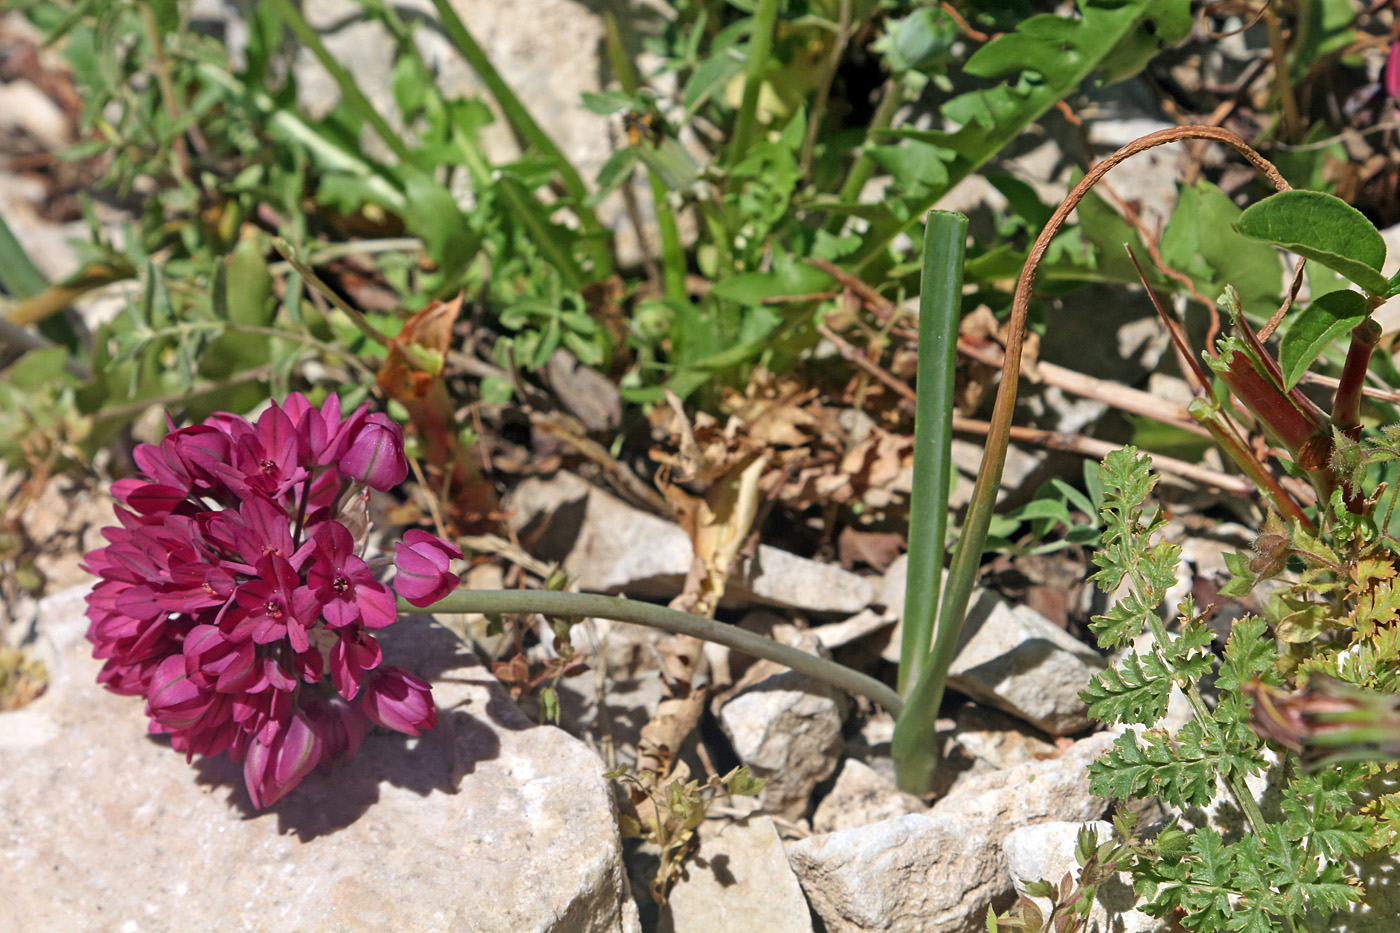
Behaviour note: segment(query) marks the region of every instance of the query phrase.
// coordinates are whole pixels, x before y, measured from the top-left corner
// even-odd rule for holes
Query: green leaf
[[[1285,389],[1291,389],[1308,370],[1312,363],[1333,341],[1346,334],[1367,317],[1369,311],[1366,299],[1359,293],[1349,290],[1340,290],[1321,295],[1303,311],[1295,316],[1281,344],[1280,361],[1285,381]]]
[[[746,768],[741,766],[733,771],[726,780],[725,786],[728,793],[740,796],[756,796],[766,786],[766,779],[758,778],[751,775]]]
[[[1173,681],[1172,672],[1154,650],[1144,657],[1133,651],[1118,664],[1092,679],[1088,689],[1079,694],[1088,706],[1088,715],[1101,722],[1147,724],[1155,723],[1165,715]]]
[[[422,238],[426,251],[439,268],[451,275],[456,274],[473,258],[480,243],[450,192],[442,185],[423,173],[413,170],[405,170],[405,199],[404,218],[411,232]]]
[[[1246,616],[1235,623],[1226,646],[1216,685],[1221,692],[1236,692],[1244,682],[1257,678],[1277,685],[1282,680],[1274,668],[1278,653],[1271,639],[1267,638],[1267,623],[1257,616]]]
[[[1242,212],[1216,185],[1201,179],[1194,185],[1181,187],[1177,205],[1161,237],[1160,247],[1163,260],[1170,266],[1189,275],[1202,296],[1213,301],[1229,283],[1237,289],[1244,307],[1266,313],[1276,307],[1281,289],[1281,261],[1278,252],[1268,245],[1241,235],[1234,227]]]
[[[1179,42],[1190,28],[1189,3],[1181,0],[1080,0],[1074,13],[1066,16],[1038,15],[1022,21],[1016,29],[982,45],[964,64],[966,73],[985,78],[1005,78],[1004,83],[962,94],[944,104],[941,115],[959,126],[953,131],[895,131],[890,134],[926,141],[954,154],[947,167],[947,180],[901,202],[886,205],[889,209],[871,225],[864,248],[847,267],[858,270],[886,250],[890,241],[922,217],[954,185],[977,170],[1063,97],[1077,90],[1100,67],[1110,80],[1125,76],[1142,61],[1140,53],[1144,39],[1151,44]]]
[[[1236,226],[1242,234],[1282,247],[1308,259],[1312,259],[1345,276],[1373,295],[1384,295],[1389,284],[1380,271],[1386,256],[1385,243],[1373,225],[1358,211],[1334,196],[1314,191],[1294,190],[1281,192],[1265,199],[1245,210]]]

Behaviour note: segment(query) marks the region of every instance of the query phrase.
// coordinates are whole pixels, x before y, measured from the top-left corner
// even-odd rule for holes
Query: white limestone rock
[[[639,928],[625,875],[609,786],[597,756],[560,730],[530,724],[475,657],[461,652],[453,635],[421,618],[405,618],[382,635],[387,662],[406,666],[433,682],[438,726],[417,739],[377,731],[369,736],[356,760],[328,774],[315,773],[272,808],[253,811],[243,786],[241,768],[222,756],[188,765],[165,741],[148,737],[140,700],[110,694],[94,682],[100,663],[91,659],[83,618],[71,593],[45,602],[39,629],[59,653],[49,692],[24,712],[47,721],[51,738],[21,749],[0,744],[0,897],[9,930],[336,930],[351,929],[476,930],[485,933],[631,933]],[[0,714],[0,735],[9,732],[9,714]]]
[[[843,699],[831,688],[788,670],[766,678],[744,689],[720,707],[718,718],[735,751],[750,773],[768,781],[759,798],[767,812],[793,820],[805,819],[814,787],[835,771],[842,745]]]
[[[532,478],[518,485],[504,505],[511,512],[510,527],[526,540],[537,539],[533,549],[540,558],[562,561],[562,569],[577,581],[582,590],[626,594],[642,598],[670,598],[680,593],[695,556],[690,540],[680,526],[635,508],[570,473],[560,472],[549,478]],[[853,614],[867,607],[875,596],[869,580],[834,565],[820,563],[762,544],[755,558],[742,560],[729,581],[723,603],[730,606],[757,603],[815,612]]]
[[[834,786],[818,806],[813,816],[813,829],[820,834],[863,826],[896,816],[926,812],[928,808],[918,797],[903,792],[867,765],[856,759],[847,759],[842,766]]]
[[[927,813],[895,817],[873,824],[815,836],[789,844],[788,855],[811,904],[831,933],[978,933],[985,928],[986,909],[1012,892],[1001,846],[1007,835],[1017,826],[1050,820],[1090,820],[1101,816],[1108,802],[1089,793],[1086,763],[1109,746],[1108,736],[1100,734],[1077,743],[1061,757],[965,778]]]
[[[1088,686],[1091,677],[1105,669],[1106,661],[1092,648],[1078,640],[1027,606],[1010,606],[992,594],[983,594],[969,612],[963,635],[964,640],[949,669],[949,686],[971,697],[1001,709],[1055,736],[1080,731],[1090,725],[1086,706],[1078,694]]]
[[[768,933],[813,933],[810,912],[800,886],[788,862],[782,842],[772,819],[759,811],[739,820],[706,820],[696,832],[701,842],[697,853],[688,861],[683,877],[673,887],[659,921],[659,933],[717,933],[746,930]]]

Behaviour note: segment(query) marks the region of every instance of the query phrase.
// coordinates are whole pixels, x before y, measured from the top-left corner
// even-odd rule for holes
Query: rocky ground
[[[261,813],[250,806],[235,767],[221,758],[190,766],[145,732],[141,704],[100,691],[84,636],[82,552],[97,545],[111,513],[104,462],[87,475],[7,475],[5,607],[13,640],[31,636],[51,678],[46,694],[24,709],[0,713],[0,898],[12,929],[467,929],[484,931],[695,931],[973,933],[1029,879],[1057,879],[1073,866],[1074,835],[1088,822],[1107,836],[1110,802],[1090,795],[1085,767],[1113,738],[1090,723],[1078,694],[1107,661],[1085,638],[1085,622],[1104,602],[1084,580],[1092,569],[1082,549],[996,560],[986,573],[954,665],[940,738],[945,756],[939,793],[926,801],[897,791],[892,778],[889,714],[781,669],[709,646],[702,656],[708,701],[678,755],[698,778],[742,765],[768,782],[756,800],[716,798],[661,905],[648,892],[666,853],[618,831],[627,796],[603,772],[636,763],[642,734],[667,699],[667,637],[593,619],[571,633],[583,667],[558,680],[559,726],[538,725],[538,694],[492,672],[503,643],[480,618],[445,619],[454,634],[423,619],[394,628],[387,653],[433,681],[440,726],[420,739],[376,733],[354,763],[330,775],[313,775],[291,796]],[[534,439],[548,453],[514,475],[503,507],[515,540],[480,541],[468,584],[494,588],[558,565],[579,589],[663,601],[680,596],[693,563],[692,540],[681,525],[650,510],[611,475]],[[786,526],[778,516],[727,587],[721,619],[884,676],[893,674],[903,606],[904,561],[886,529],[869,529],[817,554],[812,527]],[[537,0],[538,16],[509,16],[510,4],[462,1],[491,57],[590,177],[608,154],[610,125],[575,106],[579,91],[599,87],[597,4]],[[0,91],[0,134],[10,166],[0,173],[0,211],[53,278],[78,266],[67,239],[82,233],[21,160],[72,142],[63,105],[30,78],[12,77]],[[1091,321],[1064,308],[1039,343],[1039,361],[1172,395],[1180,387],[1168,376],[1147,382],[1167,343],[1145,308],[1114,306]],[[1231,497],[1183,484],[1164,486],[1185,560],[1176,595],[1212,596],[1224,571],[1223,553],[1248,543]],[[911,446],[844,410],[853,462],[828,478],[858,486],[867,500],[908,496]],[[1126,437],[1126,426],[1104,401],[1073,395],[1047,378],[1031,391],[1023,414],[1042,428]],[[1168,215],[1184,152],[1109,178],[1146,216]],[[1168,122],[1156,105],[1129,96],[1102,104],[1108,115],[1087,128],[1091,143],[1108,147]],[[1008,464],[1005,500],[1024,502],[1047,477],[1078,471],[1076,459],[1021,449]],[[1131,910],[1132,894],[1124,883],[1102,885],[1092,920],[1105,932],[1166,928]],[[303,4],[336,52],[377,48],[338,3]],[[1050,192],[1066,180],[1058,142],[1049,136],[1019,156],[1014,167]],[[945,205],[985,217],[997,208],[994,192],[969,182]],[[981,453],[977,443],[958,441],[961,503]],[[108,314],[122,296],[104,293],[86,304],[86,314]],[[387,62],[367,55],[362,77],[387,82]],[[330,93],[308,60],[303,94]],[[224,4],[198,5],[211,22],[229,17]],[[1243,609],[1221,601],[1218,626]],[[0,20],[0,36],[21,30],[14,17]],[[544,637],[531,660],[549,661]],[[1148,826],[1169,816],[1148,808]]]

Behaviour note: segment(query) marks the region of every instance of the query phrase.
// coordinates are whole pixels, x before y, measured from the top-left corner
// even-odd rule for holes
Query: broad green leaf
[[[1162,235],[1160,246],[1163,260],[1170,266],[1189,275],[1198,291],[1208,300],[1216,299],[1228,283],[1235,287],[1245,308],[1255,313],[1270,314],[1277,306],[1282,282],[1280,257],[1277,252],[1267,244],[1242,236],[1233,226],[1240,216],[1241,210],[1215,185],[1203,180],[1191,186],[1181,186],[1177,205]]]
[[[440,269],[455,275],[474,257],[480,241],[473,233],[466,217],[458,206],[454,197],[444,186],[425,174],[417,171],[405,171],[405,207],[403,216],[410,230],[422,238],[427,252]]]
[[[1367,300],[1359,293],[1347,289],[1321,295],[1295,317],[1282,341],[1280,349],[1280,364],[1283,371],[1286,389],[1291,389],[1317,358],[1333,341],[1348,333],[1368,315]]]
[[[1358,211],[1334,196],[1315,191],[1293,190],[1278,193],[1246,209],[1236,227],[1244,235],[1271,243],[1318,262],[1342,274],[1374,295],[1383,295],[1387,290],[1387,280],[1380,272],[1386,256],[1384,241],[1373,225]]]

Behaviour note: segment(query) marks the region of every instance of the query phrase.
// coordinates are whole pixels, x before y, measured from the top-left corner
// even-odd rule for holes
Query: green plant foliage
[[[1075,16],[1038,15],[1022,21],[1015,31],[1006,33],[978,49],[963,66],[967,73],[989,79],[1006,79],[1004,83],[958,96],[944,105],[941,113],[958,128],[938,131],[901,131],[895,135],[936,146],[938,155],[946,164],[946,178],[939,184],[885,205],[883,216],[874,220],[864,248],[850,264],[858,269],[875,257],[897,235],[913,223],[952,186],[976,170],[1063,97],[1076,90],[1098,69],[1106,82],[1121,80],[1137,72],[1156,48],[1182,40],[1190,29],[1189,4],[1181,0],[1129,0],[1121,3],[1080,0]]]
[[[1252,205],[1241,214],[1236,228],[1246,236],[1282,247],[1327,266],[1359,285],[1375,296],[1385,296],[1389,283],[1380,273],[1386,254],[1384,241],[1371,223],[1357,210],[1334,196],[1314,191],[1293,190],[1281,192]]]
[[[1291,389],[1308,370],[1320,355],[1340,337],[1349,333],[1368,316],[1370,310],[1366,299],[1359,293],[1347,289],[1325,293],[1315,299],[1307,308],[1294,316],[1280,347],[1279,361],[1284,373],[1284,388]]]
[[[1277,305],[1281,280],[1281,263],[1278,253],[1267,245],[1243,236],[1234,227],[1242,212],[1217,186],[1200,179],[1195,184],[1179,188],[1178,202],[1162,235],[1160,245],[1162,258],[1169,266],[1190,276],[1196,288],[1206,300],[1215,301],[1227,284],[1235,286],[1244,307],[1256,315],[1267,316]]]

